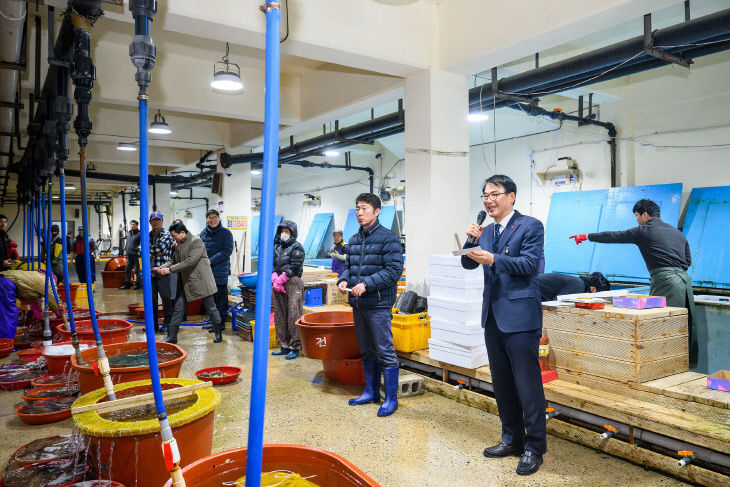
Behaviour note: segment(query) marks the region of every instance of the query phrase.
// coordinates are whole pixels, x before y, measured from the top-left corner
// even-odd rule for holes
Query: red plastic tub
[[[28,349],[23,350],[19,350],[15,352],[22,362],[28,363],[33,362],[39,358],[42,354],[42,350],[38,348],[33,347]]]
[[[86,316],[78,317],[80,318],[75,318],[75,322],[80,321],[89,320],[89,308],[73,308],[73,314],[82,313],[86,312]],[[59,324],[63,324],[63,318],[59,316],[59,317],[55,318],[51,318],[49,321],[51,328],[55,327]],[[96,310],[96,314],[97,318],[101,315],[100,311]]]
[[[42,376],[44,371],[40,370],[30,370],[22,369],[23,371],[28,373],[31,377],[14,381],[4,382],[0,382],[0,390],[4,390],[9,391],[13,390],[26,389],[31,387],[31,381],[36,378]]]
[[[72,457],[85,450],[88,446],[88,442],[84,440],[75,441],[70,438],[71,435],[56,435],[50,437],[34,440],[17,448],[11,456],[11,461],[16,463],[21,467],[33,464],[46,463]],[[71,440],[71,447],[63,452],[58,452],[58,442],[62,442],[66,443]],[[47,451],[42,457],[32,454],[36,451]]]
[[[2,338],[0,341],[0,358],[8,356],[12,351],[15,346],[15,342],[14,338]]]
[[[299,474],[304,477],[313,476],[312,481],[321,487],[380,487],[375,481],[346,459],[334,453],[319,448],[296,445],[276,445],[263,445],[262,473],[277,470],[288,470]],[[218,453],[196,461],[184,467],[182,471],[187,487],[220,487],[224,482],[231,483],[245,475],[247,455],[247,448],[239,448]],[[173,482],[169,479],[163,487],[171,487]]]
[[[97,319],[102,342],[104,345],[127,342],[129,338],[129,332],[134,325],[126,320],[114,319]],[[95,338],[91,321],[79,321],[75,323],[78,339],[84,341],[93,341],[95,344]],[[71,340],[71,332],[62,324],[56,326],[57,333],[56,336],[62,341],[67,341]]]
[[[199,298],[198,300],[191,301],[187,303],[186,308],[186,314],[190,316],[191,315],[196,315],[200,314],[202,307],[202,302]]]
[[[69,376],[64,374],[58,375],[53,375],[47,374],[31,381],[31,386],[36,389],[52,389],[66,385],[69,381]]]
[[[21,421],[27,424],[32,425],[47,424],[63,420],[71,417],[71,408],[63,409],[63,410],[46,413],[36,414],[29,414],[21,413],[20,410],[26,406],[22,405],[15,408],[15,413]]]
[[[213,367],[201,369],[195,372],[195,375],[198,380],[207,381],[211,382],[214,385],[221,385],[233,382],[240,376],[242,369],[238,367],[226,366],[221,366],[219,367]],[[203,374],[213,372],[219,372],[225,374],[224,376],[210,377],[205,377]]]
[[[127,262],[127,258],[122,256],[118,256],[113,258],[109,260],[105,266],[104,271],[117,271],[122,270],[123,272],[126,268]]]
[[[86,394],[97,389],[104,387],[103,380],[101,374],[96,375],[92,362],[98,361],[97,348],[81,351],[82,359],[88,364],[84,366],[78,365],[75,355],[71,355],[71,364],[73,369],[79,373],[78,379],[82,394]],[[167,361],[159,363],[160,378],[178,378],[183,361],[188,357],[186,351],[177,345],[163,342],[156,342],[157,350],[165,350],[169,352],[177,351],[177,357]],[[150,375],[149,366],[140,366],[136,367],[119,367],[110,369],[111,380],[115,384],[147,379]],[[103,347],[108,358],[127,353],[142,353],[147,351],[146,342],[127,342],[113,344]]]
[[[66,307],[73,307],[74,303],[75,303],[78,289],[82,285],[75,283],[70,283],[70,297],[71,301],[70,305],[66,301],[65,289],[64,284],[60,283],[57,287],[57,291],[62,302],[66,304]]]
[[[62,484],[57,484],[58,487],[66,487],[82,480],[86,475],[89,469],[88,465],[77,464],[75,459],[61,459],[48,462],[31,464],[9,472],[6,475],[0,482],[0,487],[27,487],[27,477],[23,475],[22,471],[26,469],[36,471],[31,475],[36,481],[40,480],[48,483],[58,479],[59,473],[58,467],[62,467],[64,471],[68,470],[71,475],[71,480]]]
[[[105,480],[89,480],[91,481],[86,481],[70,484],[70,487],[125,487],[125,485],[121,483],[115,481]]]
[[[71,369],[70,362],[70,358],[75,352],[68,354],[59,355],[55,354],[47,354],[45,348],[42,353],[46,360],[46,367],[49,375],[56,375],[68,373]],[[72,347],[72,341],[65,341],[50,345],[48,348],[63,346],[67,345]],[[86,345],[90,348],[96,347],[95,341],[85,340],[78,343]],[[58,326],[62,327],[65,325],[60,325]]]
[[[126,272],[124,270],[120,270],[112,271],[103,270],[101,271],[103,286],[105,288],[117,288],[122,286],[125,282],[125,276]]]
[[[356,359],[323,360],[324,376],[328,379],[346,385],[365,385],[364,373],[361,358]]]
[[[313,359],[334,360],[348,359],[360,356],[352,312],[340,311],[325,311],[305,314],[296,323],[299,328],[303,351],[306,357]]]

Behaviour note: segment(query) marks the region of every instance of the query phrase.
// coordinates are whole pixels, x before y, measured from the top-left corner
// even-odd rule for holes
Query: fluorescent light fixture
[[[136,145],[132,143],[120,142],[117,146],[117,150],[124,151],[135,151],[137,150]]]
[[[178,192],[174,190],[172,190],[168,193],[172,196],[174,196],[178,195]]]
[[[213,71],[214,75],[210,85],[214,89],[222,91],[231,92],[239,91],[243,89],[243,84],[240,75],[240,67],[235,63],[231,63],[228,58],[229,54],[229,44],[226,42],[226,52],[220,61],[215,62]]]
[[[157,113],[154,117],[154,119],[150,126],[148,130],[149,133],[158,134],[169,134],[172,132],[164,117],[161,114],[159,108]]]
[[[488,115],[484,113],[478,112],[470,112],[467,117],[469,122],[482,122],[487,120],[488,119]]]
[[[262,174],[262,170],[256,169],[252,170],[251,171],[251,175],[260,175]]]
[[[60,197],[56,195],[53,195],[52,198],[55,199],[59,199]]]
[[[325,150],[323,155],[331,157],[337,156],[341,153],[339,151],[330,149],[331,150]]]
[[[75,190],[76,188],[75,186],[71,184],[72,185],[67,185],[65,186],[65,190]]]

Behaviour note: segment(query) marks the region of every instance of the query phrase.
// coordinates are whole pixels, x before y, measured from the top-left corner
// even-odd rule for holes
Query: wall
[[[690,71],[677,67],[667,67],[642,73],[595,88],[621,99],[600,106],[600,120],[614,122],[619,132],[617,158],[620,171],[620,184],[632,186],[683,182],[683,208],[693,187],[730,185],[730,113],[726,107],[730,106],[730,89],[726,84],[730,71],[730,52],[698,58]],[[580,187],[543,185],[530,175],[532,161],[538,171],[556,163],[558,157],[569,156],[578,161],[583,177],[582,190],[602,189],[610,186],[610,155],[605,130],[597,127],[579,127],[574,123],[567,122],[556,132],[497,143],[497,172],[510,175],[518,185],[516,209],[546,221],[551,196],[554,192],[576,190]],[[493,145],[488,145],[483,152],[481,146],[471,147],[471,208],[474,215],[483,207],[479,195],[484,179],[494,173]],[[544,107],[560,106],[569,112],[577,107],[575,101],[553,96],[544,100]],[[500,114],[510,109],[501,109],[496,112],[498,127]],[[485,140],[490,140],[492,136],[488,129]],[[472,137],[472,144],[479,142]]]

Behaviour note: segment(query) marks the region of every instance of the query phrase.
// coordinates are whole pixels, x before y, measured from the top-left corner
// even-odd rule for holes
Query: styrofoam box
[[[466,301],[440,298],[436,296],[429,296],[428,300],[429,310],[429,315],[434,318],[460,323],[467,323],[472,324],[477,323],[481,324],[482,300]]]
[[[483,278],[483,271],[481,268],[473,269],[466,269],[461,266],[461,257],[448,255],[433,255],[429,257],[429,275],[442,277],[468,279],[479,277]]]
[[[465,278],[455,278],[432,275],[429,276],[429,284],[432,286],[446,287],[458,289],[478,289],[483,290],[484,286],[484,280],[482,274]]]
[[[484,331],[480,324],[465,324],[432,318],[431,321],[431,337],[443,342],[447,342],[466,347],[472,347],[478,344],[484,344]]]
[[[442,342],[436,339],[431,338],[429,341],[429,355],[431,359],[447,363],[466,368],[474,369],[488,364],[489,363],[485,345],[483,350],[475,349],[476,353],[465,352],[461,349],[452,345],[447,342]]]
[[[468,302],[472,302],[476,301],[481,303],[482,299],[483,289],[479,288],[472,288],[462,289],[438,286],[431,284],[430,289],[431,297],[435,297],[443,299],[454,300],[458,300]]]

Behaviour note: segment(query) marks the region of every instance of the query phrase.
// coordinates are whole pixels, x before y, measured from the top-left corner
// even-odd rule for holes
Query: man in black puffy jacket
[[[385,400],[377,412],[378,416],[389,416],[397,409],[398,371],[398,360],[393,346],[391,329],[392,309],[396,299],[397,285],[403,270],[402,248],[398,236],[378,223],[381,205],[380,199],[372,193],[362,193],[356,199],[356,216],[361,226],[358,232],[349,239],[345,268],[338,281],[338,287],[343,293],[350,289],[350,303],[353,308],[354,322],[366,380],[365,390],[361,396],[350,400],[349,405],[360,405],[379,402],[381,367],[384,380]]]
[[[301,344],[298,327],[296,323],[303,313],[303,293],[304,285],[301,279],[305,254],[303,247],[296,239],[298,234],[297,226],[294,222],[285,220],[277,228],[275,239],[273,270],[272,278],[274,315],[277,338],[281,347],[279,351],[272,352],[272,355],[286,355],[287,361],[298,357]]]

